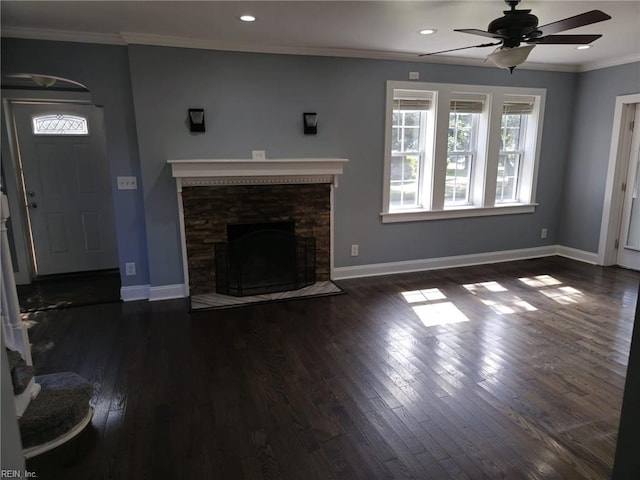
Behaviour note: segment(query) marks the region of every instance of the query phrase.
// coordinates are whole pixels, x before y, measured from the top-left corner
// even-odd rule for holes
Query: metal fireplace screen
[[[315,238],[296,236],[294,232],[294,222],[269,222],[271,223],[227,225],[228,242],[219,242],[214,244],[216,279],[216,292],[223,294],[237,296],[254,295],[299,289],[315,283]]]

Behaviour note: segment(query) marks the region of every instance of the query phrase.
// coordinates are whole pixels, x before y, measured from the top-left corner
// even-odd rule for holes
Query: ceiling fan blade
[[[527,43],[544,44],[588,44],[603,36],[599,34],[590,34],[588,35],[553,35],[527,40]]]
[[[504,38],[508,38],[498,33],[493,33],[486,31],[478,29],[454,29],[454,31],[459,32],[482,36],[490,38],[496,38],[494,39]]]
[[[541,36],[546,36],[560,32],[592,24],[611,19],[611,16],[599,10],[593,10],[588,12],[571,17],[548,24],[537,27],[537,31],[541,32]]]
[[[503,42],[497,42],[495,43],[490,43],[471,46],[451,49],[440,51],[430,53],[422,54],[419,55],[420,57],[433,55],[450,52],[456,51],[473,48],[479,48],[499,45]]]

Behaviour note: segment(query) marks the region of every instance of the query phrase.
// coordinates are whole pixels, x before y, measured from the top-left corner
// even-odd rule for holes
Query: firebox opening
[[[245,224],[227,224],[227,242],[219,242],[215,244],[216,292],[236,296],[254,295],[299,289],[315,283],[315,238],[295,236],[295,221]]]

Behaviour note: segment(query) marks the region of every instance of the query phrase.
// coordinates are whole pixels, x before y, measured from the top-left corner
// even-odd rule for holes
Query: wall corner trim
[[[121,298],[124,302],[141,300],[156,301],[180,298],[184,298],[189,296],[184,284],[163,285],[159,286],[151,286],[147,284],[143,285],[138,285],[121,287]]]
[[[557,255],[590,264],[597,265],[599,264],[598,254],[561,245],[557,245]]]
[[[185,284],[174,284],[172,285],[151,286],[149,290],[149,301],[156,301],[173,299],[180,298],[184,298],[188,296],[186,289]]]
[[[144,300],[149,300],[149,293],[150,285],[146,285],[121,286],[120,292],[121,300],[125,302],[131,301]]]

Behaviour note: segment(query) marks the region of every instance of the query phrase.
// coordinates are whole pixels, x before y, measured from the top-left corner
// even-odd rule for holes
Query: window
[[[390,203],[396,208],[415,207],[419,205],[420,199],[419,187],[424,158],[425,139],[429,122],[428,113],[431,102],[431,94],[427,92],[408,92],[398,91],[394,100],[392,123],[392,134],[390,184]]]
[[[532,113],[535,101],[533,97],[507,97],[503,105],[501,124],[501,145],[498,163],[498,169],[496,191],[496,203],[517,201],[517,189],[521,162],[524,157],[527,120]]]
[[[406,221],[469,216],[533,212],[535,207],[534,197],[545,90],[524,88],[437,84],[389,81],[387,85],[387,122],[385,148],[385,167],[382,216],[384,222]]]
[[[33,134],[38,135],[88,135],[88,126],[86,117],[64,114],[48,114],[50,115],[36,116],[32,119]]]
[[[465,101],[464,96],[457,94],[450,102],[447,149],[447,165],[445,185],[445,205],[468,205],[470,201],[472,170],[474,161],[478,131],[479,118],[482,111],[484,98],[480,98],[474,101]]]

